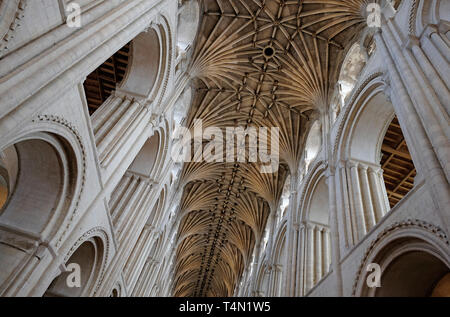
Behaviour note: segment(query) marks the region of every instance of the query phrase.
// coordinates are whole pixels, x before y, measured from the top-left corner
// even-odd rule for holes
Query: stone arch
[[[349,207],[346,211],[345,229],[347,241],[351,244],[357,243],[379,222],[390,209],[389,197],[401,195],[397,191],[404,186],[406,193],[402,192],[402,197],[410,191],[414,185],[415,168],[400,126],[396,120],[395,109],[386,93],[386,84],[381,73],[370,75],[366,80],[355,92],[339,123],[334,149],[335,162],[339,162],[340,176],[348,189],[344,194]],[[402,138],[389,140],[388,136],[394,126],[396,130],[396,134]],[[399,164],[403,167],[399,170],[393,167]]]
[[[133,173],[140,176],[144,177],[149,178],[153,175],[153,171],[156,169],[158,157],[160,150],[160,146],[161,138],[159,133],[155,132],[144,144],[140,151],[130,166],[128,170]]]
[[[299,258],[301,270],[300,286],[305,294],[325,276],[330,270],[331,259],[329,215],[329,198],[328,187],[325,174],[326,166],[322,161],[318,161],[312,168],[301,195],[300,206],[299,210],[302,210],[300,221],[300,234],[302,238],[301,244],[303,256]]]
[[[266,254],[264,254],[264,256],[258,269],[256,277],[256,296],[260,296],[263,297],[267,295],[268,285],[268,274],[267,267]]]
[[[197,0],[191,0],[189,1],[185,1],[179,9],[178,13],[177,34],[177,45],[179,51],[187,51],[188,49],[193,43],[197,34],[197,29],[199,24],[200,18],[200,6]]]
[[[71,136],[50,124],[46,127],[34,127],[17,138],[1,147],[2,156],[0,164],[4,173],[4,178],[8,183],[8,197],[0,213],[0,222],[33,235],[39,235],[47,239],[53,238],[72,209],[77,202],[73,198],[79,198],[76,194],[82,191],[80,179],[81,161],[85,153],[80,153],[79,148],[75,146]],[[34,213],[39,209],[39,214]]]
[[[85,297],[94,295],[98,285],[101,281],[109,251],[109,246],[107,234],[101,228],[94,228],[83,234],[68,252],[64,258],[64,271],[57,275],[50,284],[43,296],[46,297]],[[69,280],[76,283],[77,279],[72,277],[79,271],[79,286],[69,287],[67,281]]]
[[[163,168],[165,164],[168,150],[168,139],[165,127],[156,129],[153,135],[146,141],[138,154],[128,169],[128,171],[145,178],[156,180],[160,177]]]
[[[120,111],[120,106],[125,107],[124,99],[133,99],[142,104],[160,100],[164,93],[167,80],[169,74],[171,53],[170,30],[166,18],[159,17],[146,29],[140,33],[106,59],[106,60],[88,75],[84,85],[88,106],[93,120],[95,130],[96,121],[100,120],[111,111]],[[97,114],[97,109],[108,108],[101,111]]]
[[[450,4],[446,1],[440,0],[436,1],[417,0],[409,2],[407,1],[402,1],[399,10],[404,10],[403,5],[409,9],[404,11],[409,13],[409,34],[419,37],[424,32],[428,25],[433,25],[438,26],[450,22]],[[445,36],[449,35],[448,28],[443,27],[443,30],[447,29]]]
[[[67,133],[59,131],[56,127],[49,125],[48,129],[53,132],[44,131],[42,126],[34,127],[0,147],[1,157],[0,162],[3,178],[6,182],[7,192],[6,199],[0,211],[0,229],[3,238],[0,244],[0,251],[3,255],[0,259],[2,270],[0,274],[0,292],[11,292],[23,281],[21,276],[36,266],[32,254],[49,247],[42,245],[42,241],[53,241],[59,232],[60,236],[70,224],[66,221],[76,210],[82,190],[80,170],[80,161],[75,153],[79,154],[73,144],[70,135],[66,138]]]
[[[444,279],[450,271],[450,258],[448,253],[449,241],[444,232],[440,228],[421,220],[413,219],[399,223],[395,223],[380,233],[367,250],[359,268],[353,289],[353,296],[369,296],[382,297],[386,296],[407,297],[420,297],[431,296],[438,283]],[[370,263],[375,263],[380,266],[381,272],[380,287],[368,288],[366,281],[371,272],[367,268]]]
[[[319,154],[321,150],[322,146],[322,125],[320,120],[316,120],[311,126],[305,143],[304,158],[304,167],[303,165],[304,174],[307,174],[311,164],[316,158]]]
[[[163,58],[162,53],[162,48],[164,44],[159,33],[159,30],[154,28],[150,28],[141,33],[132,40],[130,48],[130,61],[125,75],[122,82],[118,83],[117,92],[121,93],[130,94],[145,99],[150,98],[154,96],[159,87],[160,76],[163,65],[162,62]]]
[[[158,199],[155,204],[150,215],[147,220],[147,225],[149,226],[153,226],[155,227],[159,225],[163,217],[163,213],[165,209],[166,199],[166,193],[167,189],[165,186],[161,191],[159,195]]]
[[[287,222],[285,219],[279,226],[275,238],[274,243],[274,247],[272,255],[272,272],[269,292],[270,296],[279,297],[285,294],[283,290],[282,286],[284,275],[287,270],[285,266],[286,252],[286,238]]]

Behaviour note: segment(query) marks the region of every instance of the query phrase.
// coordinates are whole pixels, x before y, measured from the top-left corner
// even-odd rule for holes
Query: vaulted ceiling
[[[215,163],[197,162],[185,163],[182,172],[181,184],[184,188],[180,209],[181,215],[176,256],[174,288],[174,296],[232,296],[244,271],[251,261],[255,246],[259,244],[270,213],[276,211],[288,173],[295,173],[302,154],[307,133],[319,113],[327,109],[336,81],[345,50],[366,25],[363,13],[368,0],[205,0],[202,4],[203,16],[189,72],[195,78],[196,92],[186,125],[193,130],[195,119],[202,119],[203,128],[218,127],[224,130],[228,127],[278,127],[280,131],[279,153],[281,166],[276,173],[264,174],[260,172],[260,163]]]

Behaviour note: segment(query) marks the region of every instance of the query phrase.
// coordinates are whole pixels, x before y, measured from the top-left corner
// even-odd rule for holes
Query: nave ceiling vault
[[[345,51],[366,25],[363,13],[368,0],[296,0],[208,0],[202,2],[203,16],[189,70],[190,75],[195,79],[196,91],[186,125],[192,130],[197,119],[201,119],[203,128],[218,127],[224,130],[228,127],[278,127],[280,132],[279,154],[281,166],[275,174],[260,174],[259,163],[218,163],[192,162],[184,164],[181,181],[184,187],[180,209],[182,219],[179,227],[173,290],[174,296],[232,296],[241,276],[252,260],[254,249],[260,242],[270,214],[276,211],[287,175],[296,173],[310,126],[327,107],[331,99]]]

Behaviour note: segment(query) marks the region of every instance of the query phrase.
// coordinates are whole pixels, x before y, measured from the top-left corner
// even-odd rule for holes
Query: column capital
[[[336,168],[334,166],[330,166],[329,164],[328,168],[325,173],[325,176],[327,179],[331,177],[335,176]]]
[[[368,171],[369,173],[373,173],[377,174],[381,171],[383,171],[381,167],[370,166],[368,167]]]
[[[278,264],[274,264],[273,267],[274,271],[279,272],[283,271],[282,270],[282,265]]]
[[[359,162],[354,161],[352,160],[348,160],[347,163],[347,167],[351,169],[354,168],[358,168],[359,166]]]
[[[412,47],[416,46],[420,46],[420,41],[416,36],[409,34],[404,44],[404,48],[408,49],[412,49]]]
[[[347,162],[344,160],[339,160],[337,163],[338,167],[341,168],[341,169],[346,167],[347,166]]]
[[[431,38],[431,36],[435,33],[439,33],[439,29],[438,25],[434,24],[428,24],[424,30],[422,34],[423,37],[427,37]]]
[[[369,165],[361,163],[360,162],[359,167],[360,169],[366,171],[369,169]]]

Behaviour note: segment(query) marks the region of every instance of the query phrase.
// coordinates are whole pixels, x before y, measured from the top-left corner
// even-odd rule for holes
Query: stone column
[[[420,42],[413,34],[409,34],[405,43],[399,43],[398,38],[399,32],[392,20],[388,20],[382,29],[382,36],[388,51],[393,60],[402,82],[412,102],[412,106],[422,129],[424,129],[427,138],[430,144],[428,146],[436,155],[442,170],[446,176],[448,183],[450,180],[450,150],[448,146],[449,133],[448,128],[448,114],[442,113],[443,106],[436,97],[431,85],[425,76],[417,61],[414,57],[412,51],[415,46],[419,46]],[[446,68],[448,69],[448,63]]]
[[[155,239],[154,231],[155,227],[150,225],[146,225],[142,231],[140,236],[124,268],[124,272],[126,284],[129,290],[133,290],[136,284],[145,263],[146,258],[149,256],[150,251]]]
[[[356,227],[355,217],[352,213],[353,207],[351,194],[348,174],[349,174],[345,161],[340,161],[335,177],[336,183],[335,189],[336,193],[336,213],[340,234],[341,232],[340,239],[342,242],[340,244],[340,250],[343,252],[351,246],[355,244],[357,236],[355,231]]]
[[[296,280],[296,287],[294,296],[298,297],[304,295],[305,275],[305,250],[306,242],[305,244],[306,235],[305,230],[305,226],[303,223],[299,226],[298,237],[297,251],[296,266],[296,273],[297,271]]]
[[[376,222],[374,207],[371,192],[374,189],[370,187],[368,175],[368,166],[364,164],[360,164],[360,172],[361,182],[362,198],[364,209],[364,213],[367,225],[367,231],[369,231],[375,226]]]
[[[324,228],[322,232],[322,242],[323,248],[322,246],[323,254],[323,265],[322,272],[323,272],[322,276],[326,275],[330,270],[331,259],[330,252],[330,231],[328,228]]]
[[[368,170],[369,185],[370,187],[373,199],[373,206],[375,214],[375,223],[378,223],[384,216],[388,210],[388,204],[389,204],[385,186],[384,181],[380,182],[380,172],[382,175],[382,168],[377,169],[373,167],[369,167]]]
[[[282,265],[276,264],[274,266],[273,264],[274,278],[274,293],[273,293],[275,297],[280,297],[282,294]]]
[[[427,132],[418,113],[422,114],[427,107],[423,97],[414,105],[414,98],[410,96],[410,93],[419,94],[423,92],[417,82],[407,64],[397,41],[394,37],[391,30],[387,25],[382,25],[382,32],[375,33],[375,37],[377,45],[383,55],[386,62],[391,80],[393,94],[392,95],[392,101],[401,125],[404,127],[404,134],[412,154],[414,162],[418,171],[419,175],[427,175],[427,179],[433,180],[429,183],[434,202],[439,210],[441,220],[445,227],[450,231],[450,224],[447,219],[446,212],[450,203],[450,190],[448,184],[448,178],[445,173],[450,170],[443,168],[449,156],[445,157],[445,148],[441,148],[441,151],[436,151],[440,146],[436,144],[437,140],[441,139],[439,130],[435,133],[432,141],[428,134],[430,128],[435,129],[440,126],[427,121]],[[410,82],[415,82],[414,88]],[[432,148],[434,143],[436,149]],[[418,92],[414,92],[417,88]]]
[[[133,98],[126,95],[120,95],[116,92],[94,113],[92,121],[93,123],[94,134],[100,162],[105,168],[111,160],[130,136],[135,128],[141,123],[148,111],[144,101]]]
[[[21,296],[41,296],[46,290],[41,288],[43,284],[42,275],[49,266],[56,265],[55,260],[57,256],[55,251],[51,245],[41,241],[41,238],[33,233],[22,231],[18,228],[12,227],[6,224],[0,224],[0,296],[4,297]],[[52,280],[44,281],[45,285],[49,285]],[[34,289],[35,287],[40,290],[37,293]]]
[[[315,249],[315,267],[314,271],[315,275],[315,284],[320,281],[323,275],[322,266],[323,255],[322,250],[322,232],[323,228],[319,226],[315,226],[315,239],[314,243]]]
[[[305,294],[313,287],[314,283],[314,226],[308,223],[306,225],[306,246],[305,269]]]
[[[291,176],[290,191],[290,195],[287,218],[286,247],[286,261],[284,262],[285,266],[284,283],[285,287],[284,288],[285,296],[293,296],[294,292],[295,284],[295,256],[297,241],[296,242],[297,232],[295,229],[295,224],[297,223],[298,209],[297,203],[298,197],[297,190],[299,186],[299,179],[297,173],[293,173]]]
[[[142,207],[146,205],[152,188],[152,185],[146,180],[141,177],[129,173],[124,176],[118,189],[122,191],[114,191],[113,196],[114,202],[111,207],[112,220],[116,234],[117,240],[121,243],[126,233],[130,231],[126,230],[131,226],[138,213],[143,211]]]
[[[335,168],[331,166],[327,172],[327,183],[329,191],[329,206],[330,238],[330,242],[332,246],[331,251],[331,258],[333,269],[336,279],[336,292],[335,296],[343,296],[343,287],[341,267],[341,256],[339,243],[340,239],[340,234],[337,214],[336,201],[336,185]]]
[[[351,178],[351,188],[353,200],[353,214],[355,218],[355,222],[357,227],[355,229],[359,241],[366,235],[367,231],[364,212],[364,206],[363,206],[361,190],[359,173],[358,168],[359,170],[359,165],[357,162],[349,161],[349,165]]]

